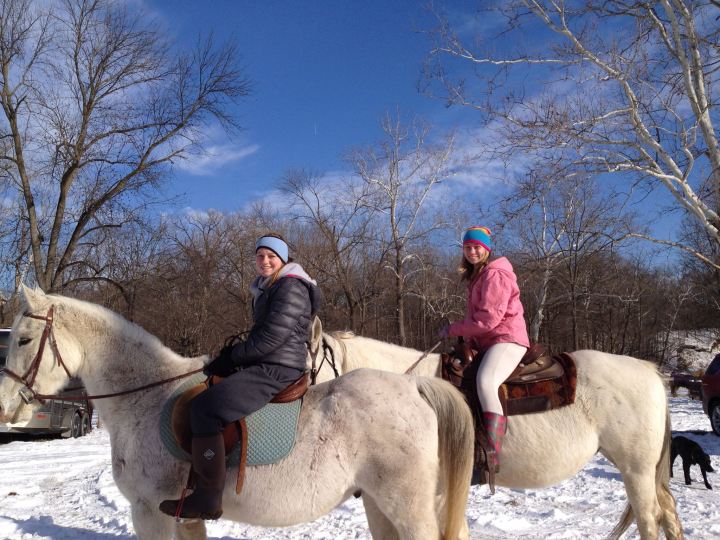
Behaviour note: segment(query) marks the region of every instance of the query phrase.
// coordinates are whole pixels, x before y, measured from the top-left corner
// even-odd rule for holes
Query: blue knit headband
[[[480,245],[490,252],[492,251],[492,242],[490,230],[485,227],[471,227],[464,232],[463,239],[463,245],[468,243],[473,244]]]
[[[262,247],[272,250],[284,263],[287,263],[289,255],[288,245],[282,240],[278,238],[269,236],[263,236],[256,243],[256,251]]]

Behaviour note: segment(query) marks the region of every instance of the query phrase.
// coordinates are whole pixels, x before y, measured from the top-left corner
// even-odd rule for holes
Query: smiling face
[[[267,277],[271,276],[281,268],[284,264],[281,258],[276,253],[269,249],[262,247],[257,250],[255,263],[258,274],[263,277]]]
[[[478,244],[467,243],[463,245],[463,254],[465,258],[468,262],[474,266],[478,264],[486,261],[489,256],[489,252],[482,246]]]

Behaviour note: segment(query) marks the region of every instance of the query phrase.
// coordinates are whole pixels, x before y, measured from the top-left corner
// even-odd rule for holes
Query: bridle
[[[46,316],[37,315],[26,311],[22,316],[39,320],[46,322],[42,333],[37,353],[25,373],[21,376],[6,367],[0,370],[0,375],[6,375],[23,385],[18,392],[25,403],[29,404],[35,399],[42,401],[49,399],[83,400],[109,398],[128,394],[154,387],[199,373],[203,367],[180,375],[127,390],[108,394],[70,396],[66,395],[50,395],[37,393],[33,388],[46,345],[49,344],[57,364],[63,368],[69,379],[73,379],[59,351],[53,330],[54,314],[54,305],[50,305]]]
[[[23,317],[27,317],[39,320],[45,321],[45,326],[42,333],[38,350],[33,360],[25,373],[21,376],[6,367],[0,370],[0,374],[6,375],[23,385],[19,392],[21,397],[26,404],[30,403],[36,398],[41,400],[51,398],[57,396],[47,396],[39,394],[32,389],[36,378],[46,345],[48,342],[53,352],[57,364],[63,368],[68,376],[68,379],[72,377],[60,354],[53,331],[54,311],[54,305],[51,305],[45,317],[27,312],[23,313]]]
[[[310,371],[311,379],[310,385],[315,385],[319,371],[321,370],[326,361],[332,367],[335,378],[338,378],[340,375],[336,365],[334,350],[330,346],[323,335],[322,342],[323,356],[319,366],[317,366],[317,356],[318,358],[320,348],[313,353],[310,354],[312,362]]]

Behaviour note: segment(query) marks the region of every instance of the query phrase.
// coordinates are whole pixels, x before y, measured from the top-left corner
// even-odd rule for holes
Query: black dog
[[[673,477],[673,464],[677,456],[681,455],[686,486],[691,484],[690,473],[690,466],[697,463],[700,467],[706,489],[713,489],[707,479],[706,472],[714,472],[709,457],[702,449],[699,444],[683,436],[677,436],[672,438],[670,472],[670,476]]]

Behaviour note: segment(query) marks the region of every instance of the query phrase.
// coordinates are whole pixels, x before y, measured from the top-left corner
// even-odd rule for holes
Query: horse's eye
[[[32,339],[30,338],[20,338],[18,342],[18,346],[21,346],[19,347],[26,345],[32,341]]]

